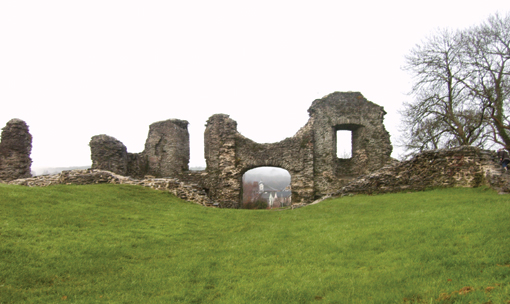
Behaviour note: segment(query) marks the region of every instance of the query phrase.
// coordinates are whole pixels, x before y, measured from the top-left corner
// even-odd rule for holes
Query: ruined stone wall
[[[383,120],[386,113],[383,108],[367,100],[358,92],[335,92],[313,102],[308,111],[313,121],[314,143],[314,184],[317,196],[321,196],[348,183],[354,177],[364,175],[381,168],[391,160],[392,145],[389,138],[389,134],[384,127]],[[336,130],[352,130],[352,157],[348,159],[339,159],[336,154],[337,150]]]
[[[31,187],[42,187],[62,184],[67,185],[72,184],[76,185],[97,184],[107,183],[114,184],[119,184],[136,185],[145,187],[149,187],[153,189],[168,192],[184,200],[194,202],[201,205],[215,207],[220,206],[213,203],[208,197],[202,187],[195,183],[185,182],[175,178],[155,178],[135,179],[114,173],[109,171],[94,169],[88,169],[86,170],[76,170],[64,171],[58,174],[38,176],[34,177],[17,179],[9,182],[9,184],[26,186]]]
[[[315,100],[309,109],[310,118],[306,125],[293,136],[276,143],[264,144],[257,143],[241,135],[237,130],[237,122],[225,114],[215,114],[208,119],[204,136],[204,150],[207,167],[205,171],[199,175],[187,173],[189,158],[189,137],[187,129],[188,122],[174,119],[151,124],[144,151],[138,154],[126,153],[123,144],[105,136],[92,139],[90,144],[92,152],[93,168],[110,170],[116,173],[139,178],[148,175],[159,177],[177,177],[181,179],[199,179],[198,183],[203,187],[210,198],[228,207],[238,208],[242,195],[242,175],[248,170],[263,166],[272,166],[286,169],[291,174],[292,203],[308,203],[325,194],[339,189],[355,177],[377,170],[389,162],[392,149],[388,133],[384,127],[383,120],[385,113],[383,108],[365,99],[359,92],[335,92],[321,99]],[[336,130],[352,130],[352,159],[339,159],[336,154]]]
[[[232,205],[232,207],[237,207],[240,200],[239,196],[241,190],[240,171],[236,165],[236,146],[237,124],[234,120],[230,119],[228,115],[222,114],[217,114],[210,117],[207,122],[204,134],[204,153],[206,161],[206,170],[207,174],[204,181],[204,185],[211,199],[220,201],[224,204]]]
[[[375,194],[408,191],[418,191],[441,187],[476,187],[486,185],[502,193],[510,193],[510,174],[502,172],[497,160],[495,152],[484,150],[474,147],[465,146],[452,149],[426,151],[407,161],[396,162],[367,175],[358,178],[346,186],[325,196],[313,203],[317,203],[329,197],[357,194]],[[102,170],[90,169],[88,170],[79,170],[65,171],[59,174],[16,179],[8,183],[11,184],[29,186],[47,186],[59,184],[92,184],[105,183],[138,185],[169,192],[185,200],[190,201],[206,206],[231,208],[236,206],[224,201],[214,202],[201,183],[207,179],[208,173],[204,171],[188,171],[183,174],[184,179],[170,178],[157,178],[135,179]],[[305,203],[293,203],[293,208],[303,206]]]
[[[211,199],[236,207],[241,200],[242,176],[245,172],[256,167],[267,166],[281,167],[291,174],[292,202],[312,201],[314,196],[313,181],[313,136],[310,124],[302,128],[295,136],[276,143],[264,144],[257,143],[241,135],[237,130],[237,123],[226,114],[215,114],[208,120],[204,136],[205,140],[205,155],[207,166],[204,185],[208,190]]]
[[[174,119],[157,122],[150,125],[144,151],[140,153],[128,153],[124,144],[111,136],[103,135],[93,136],[89,144],[91,150],[92,168],[111,171],[117,174],[130,176],[139,178],[149,175],[156,177],[173,177],[177,176],[188,169],[189,157],[189,135],[187,127],[188,121]]]
[[[333,193],[332,196],[351,194],[372,194],[408,191],[420,191],[433,188],[454,187],[475,187],[486,185],[502,192],[510,192],[510,175],[502,173],[494,152],[469,146],[463,146],[456,148],[425,151],[406,161],[396,163],[395,165],[384,167],[370,174],[358,178],[348,185]]]
[[[92,137],[89,143],[91,150],[92,168],[97,169],[110,171],[122,175],[127,175],[128,171],[128,153],[124,144],[115,138],[107,135],[101,134]]]
[[[188,122],[184,120],[173,119],[154,123],[150,125],[148,137],[145,144],[145,148],[141,155],[146,157],[148,164],[148,169],[147,174],[158,177],[167,177],[176,176],[188,169],[190,155],[189,144]]]
[[[271,166],[283,168],[291,174],[292,199],[293,203],[306,203],[340,188],[348,183],[352,178],[369,173],[382,167],[391,160],[392,147],[389,138],[389,134],[384,127],[383,120],[385,113],[382,107],[366,100],[359,92],[335,92],[321,99],[315,100],[309,110],[310,118],[306,125],[294,136],[276,143],[262,144],[256,143],[237,132],[237,123],[224,114],[213,115],[207,122],[205,134],[205,154],[208,175],[204,184],[213,200],[240,201],[242,175],[248,170],[262,166]],[[346,160],[338,158],[336,154],[336,130],[352,130],[352,158]]]
[[[32,161],[30,157],[32,146],[32,137],[29,131],[28,125],[22,120],[18,119],[11,119],[2,130],[0,141],[0,180],[8,181],[31,176],[31,167]]]

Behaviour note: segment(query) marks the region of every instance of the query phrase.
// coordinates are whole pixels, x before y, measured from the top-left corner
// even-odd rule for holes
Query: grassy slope
[[[63,301],[75,303],[487,303],[507,303],[510,299],[510,199],[487,189],[447,189],[416,193],[352,197],[325,201],[317,205],[294,210],[268,211],[211,209],[184,202],[168,194],[139,187],[114,185],[58,186],[39,188],[0,185],[0,303],[55,303]],[[457,292],[471,286],[473,291],[461,295]]]

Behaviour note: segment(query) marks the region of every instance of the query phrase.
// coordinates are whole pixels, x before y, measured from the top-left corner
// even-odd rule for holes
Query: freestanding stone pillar
[[[157,122],[150,125],[148,137],[145,144],[145,148],[142,154],[144,155],[148,163],[148,169],[147,174],[159,177],[169,177],[176,176],[187,170],[190,156],[189,145],[188,121],[175,119]]]
[[[101,135],[97,135],[92,137],[89,145],[91,149],[92,169],[98,169],[110,171],[122,175],[126,175],[128,171],[128,154],[125,145],[121,142],[113,137],[103,134]]]
[[[32,137],[29,131],[28,125],[22,120],[18,119],[11,119],[2,130],[0,145],[0,180],[9,181],[21,178],[31,177],[31,167],[32,161],[30,157],[32,146]]]

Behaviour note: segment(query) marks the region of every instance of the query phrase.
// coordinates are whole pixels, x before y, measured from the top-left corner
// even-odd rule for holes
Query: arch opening
[[[241,203],[240,205],[242,209],[269,209],[286,207],[291,205],[291,175],[287,170],[277,167],[258,167],[245,172],[242,177],[242,186]]]

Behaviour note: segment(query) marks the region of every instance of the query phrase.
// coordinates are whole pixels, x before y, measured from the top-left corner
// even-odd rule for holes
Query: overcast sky
[[[89,144],[91,136],[102,134],[113,136],[125,144],[129,152],[142,152],[150,123],[173,118],[187,120],[190,124],[191,157],[190,166],[204,166],[203,139],[204,125],[210,116],[217,113],[225,113],[238,122],[238,131],[257,142],[275,142],[294,135],[308,120],[307,110],[313,101],[335,91],[359,91],[369,100],[384,107],[386,111],[385,124],[393,143],[398,136],[399,108],[402,102],[409,99],[410,77],[403,71],[404,57],[412,47],[439,28],[465,28],[479,23],[498,11],[503,14],[510,12],[510,1],[429,0],[425,1],[280,1],[276,0],[236,1],[147,1],[0,0],[0,128],[13,118],[25,119],[33,136],[32,167],[53,167],[91,165]],[[393,157],[399,157],[396,148]]]

